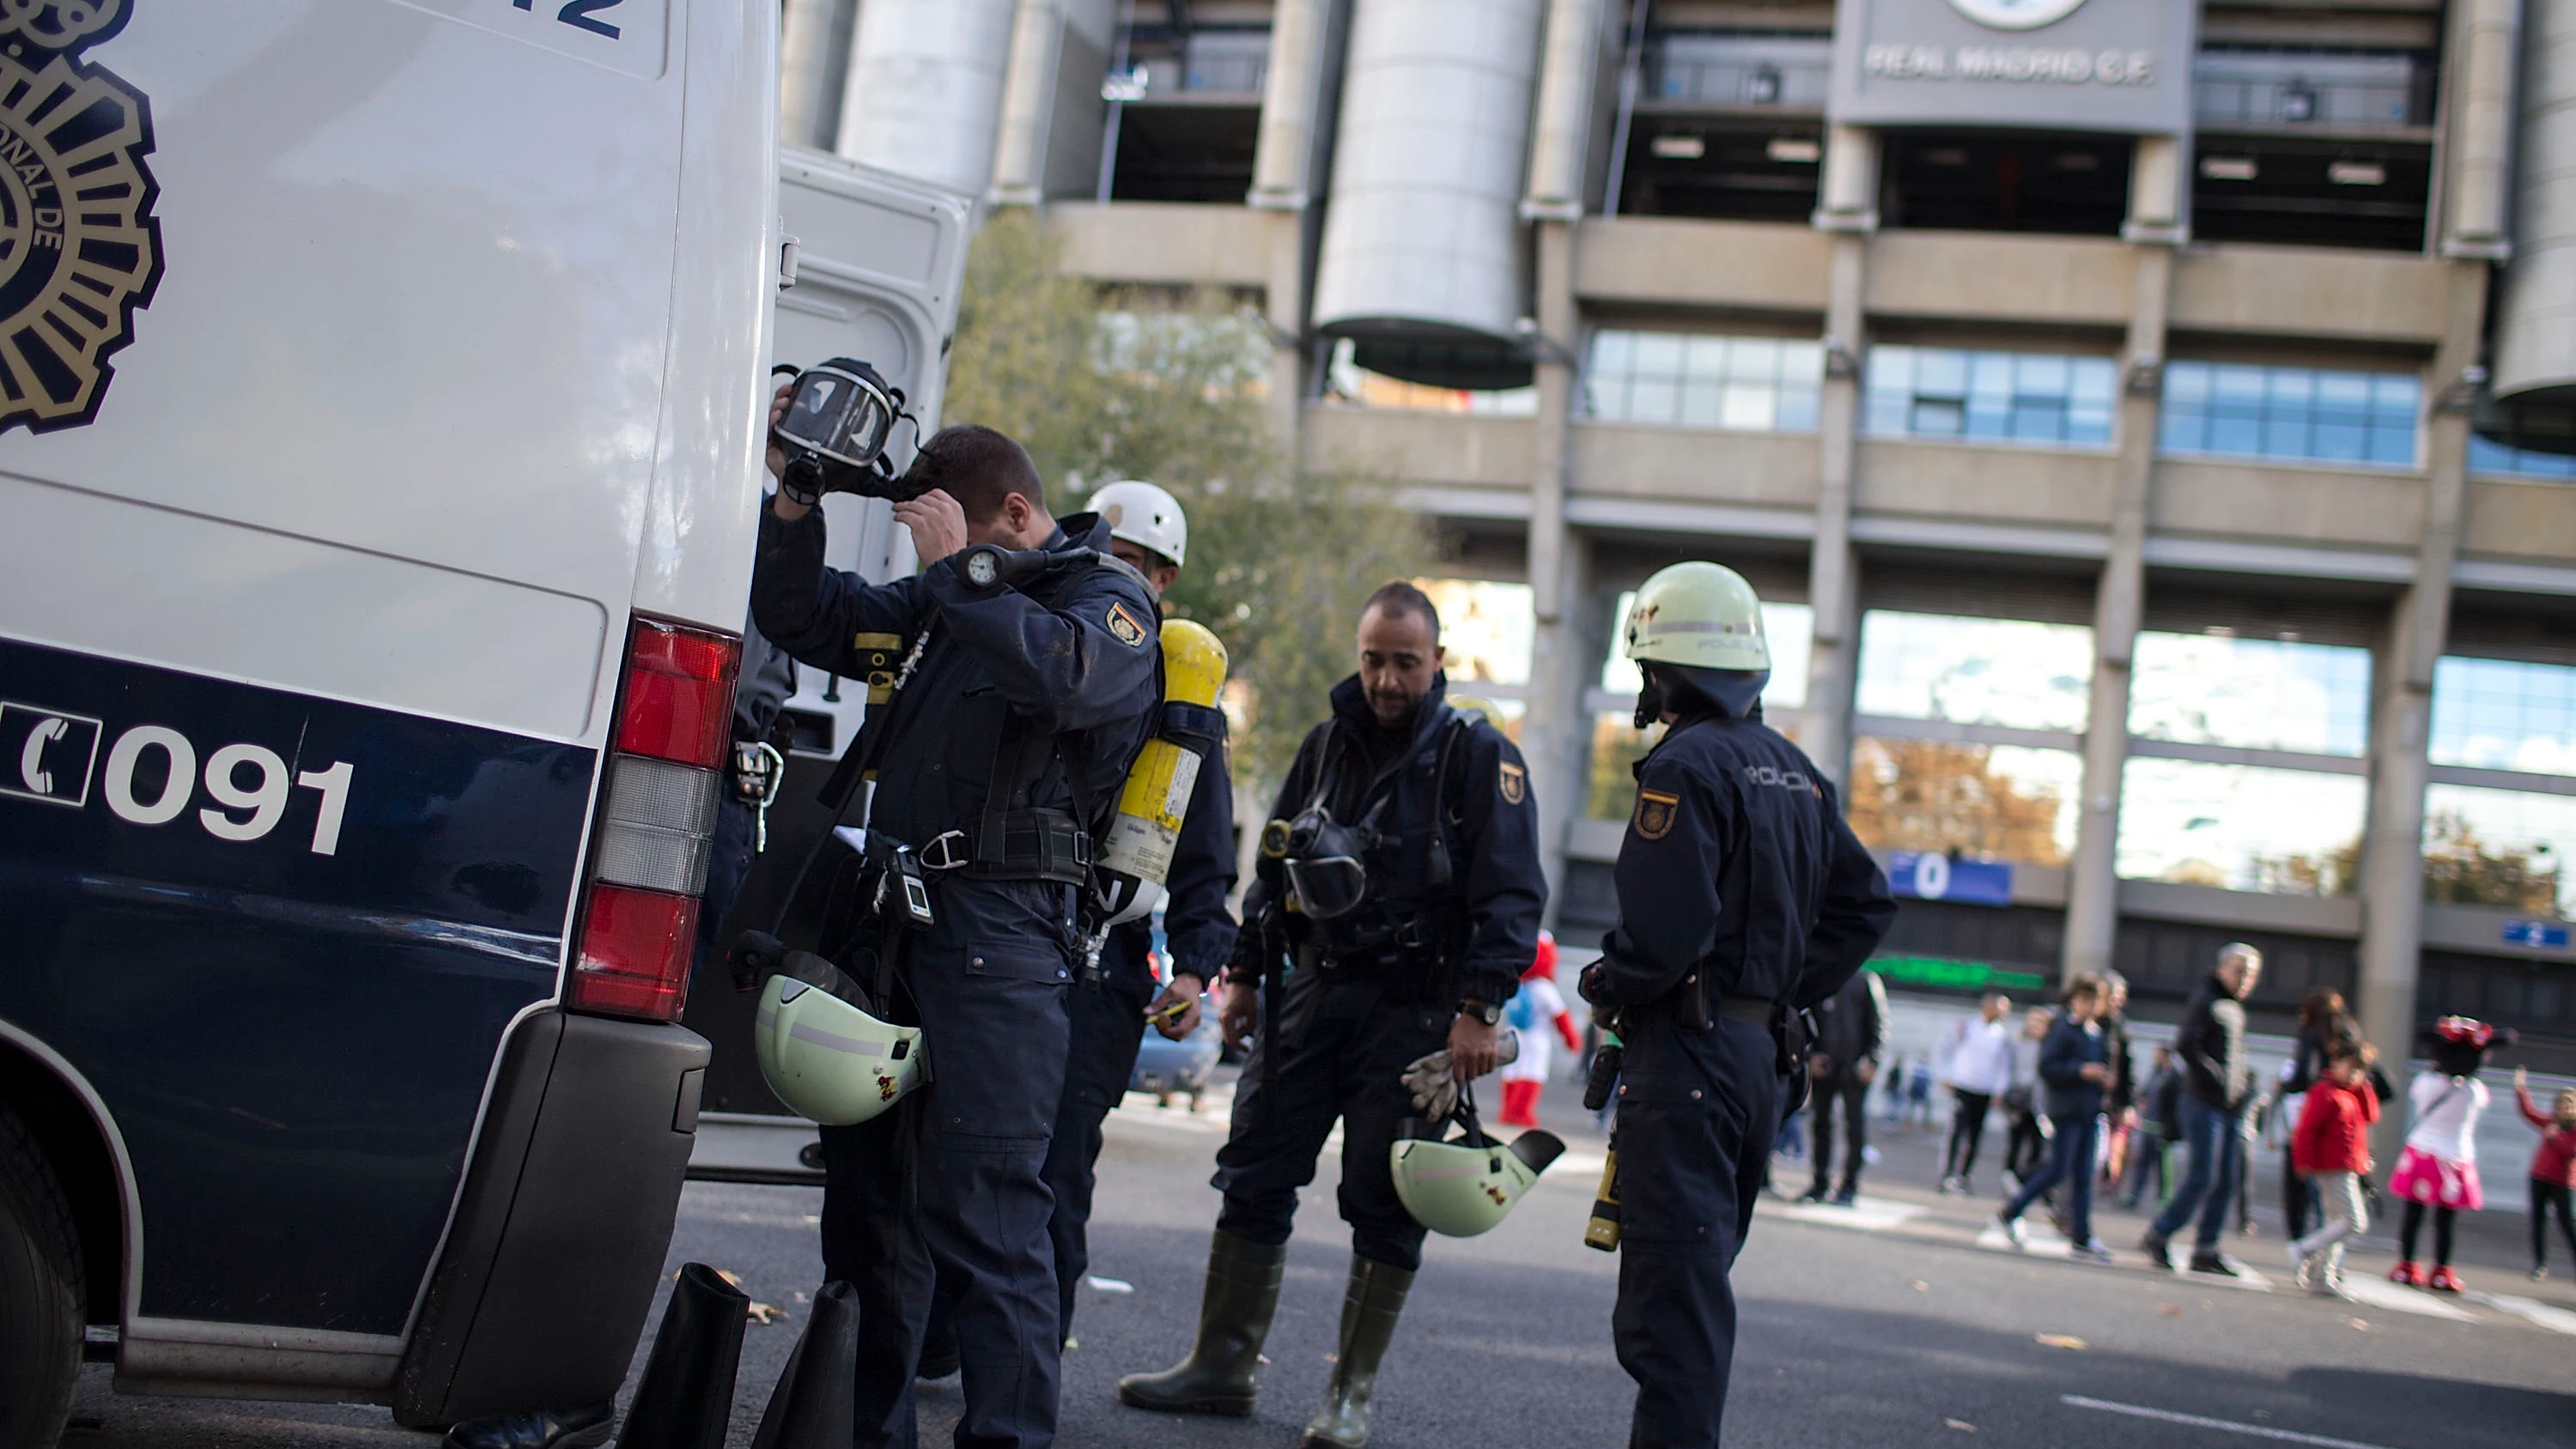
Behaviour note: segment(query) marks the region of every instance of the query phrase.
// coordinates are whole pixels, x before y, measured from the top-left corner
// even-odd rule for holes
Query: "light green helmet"
[[[1625,625],[1625,655],[1633,661],[1663,663],[1687,668],[1745,672],[1768,671],[1772,666],[1758,596],[1750,584],[1736,571],[1711,562],[1693,561],[1668,566],[1651,576],[1637,591]]]
[[[1397,1195],[1409,1214],[1427,1229],[1450,1237],[1480,1236],[1501,1222],[1544,1169],[1564,1151],[1563,1141],[1543,1130],[1525,1131],[1507,1145],[1486,1138],[1471,1117],[1461,1113],[1465,1134],[1448,1140],[1400,1139],[1390,1147],[1392,1176]]]
[[[924,1080],[920,1028],[889,1025],[838,993],[859,994],[841,973],[819,957],[800,952],[789,955],[785,968],[768,978],[757,1008],[754,1031],[756,1054],[764,1081],[789,1110],[825,1126],[850,1126],[879,1116]]]

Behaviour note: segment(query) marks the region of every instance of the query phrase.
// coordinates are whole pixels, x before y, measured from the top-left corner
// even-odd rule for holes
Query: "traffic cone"
[[[859,1309],[854,1287],[843,1280],[825,1284],[814,1297],[811,1315],[776,1384],[752,1443],[752,1449],[852,1449],[854,1438],[853,1386],[856,1367]]]
[[[682,1267],[617,1442],[618,1449],[722,1449],[730,1421],[733,1393],[751,1300],[707,1264],[691,1262]]]

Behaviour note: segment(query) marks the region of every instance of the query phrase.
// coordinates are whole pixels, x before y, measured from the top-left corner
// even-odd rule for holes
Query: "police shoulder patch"
[[[1639,838],[1649,841],[1660,840],[1669,834],[1675,823],[1680,802],[1678,795],[1652,790],[1640,790],[1632,820],[1632,827]]]
[[[1506,761],[1498,765],[1497,783],[1501,797],[1506,803],[1517,805],[1523,802],[1527,795],[1526,772],[1522,766]]]
[[[1149,632],[1143,624],[1119,602],[1112,602],[1103,622],[1112,634],[1124,644],[1133,647],[1143,644]]]

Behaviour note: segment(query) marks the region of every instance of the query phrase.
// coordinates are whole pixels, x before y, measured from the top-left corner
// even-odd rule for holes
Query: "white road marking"
[[[2017,1251],[2004,1230],[1989,1221],[1976,1238],[1976,1246],[1992,1251],[2016,1252],[2024,1256],[2065,1260],[2070,1257],[2072,1242],[2049,1227],[2034,1224],[2024,1221],[2025,1245]]]
[[[1863,1196],[1850,1206],[1794,1203],[1774,1209],[1776,1215],[1794,1220],[1869,1232],[1885,1232],[1923,1214],[1924,1208],[1906,1202]]]
[[[2490,1294],[2473,1292],[2465,1295],[2472,1300],[2522,1318],[2534,1324],[2563,1334],[2576,1335],[2576,1313],[2516,1295]]]
[[[2095,1399],[2076,1395],[2061,1395],[2061,1402],[2072,1407],[2278,1441],[2320,1446],[2324,1449],[2386,1449],[2382,1446],[2350,1440]]]
[[[2373,1308],[2462,1322],[2477,1322],[2476,1316],[2463,1311],[2441,1297],[2369,1275],[2346,1276],[2345,1287],[2353,1301]]]

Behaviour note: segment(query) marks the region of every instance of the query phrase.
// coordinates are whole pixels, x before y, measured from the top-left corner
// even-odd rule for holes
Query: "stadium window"
[[[1869,350],[1864,392],[1864,432],[1879,437],[1944,438],[2039,447],[2106,447],[2111,443],[2116,371],[2110,358],[1884,345]]]
[[[2421,385],[2416,374],[2179,361],[2166,368],[2160,432],[2160,451],[2178,455],[2212,455],[2399,468],[2416,467]]]
[[[2352,757],[2364,754],[2369,716],[2370,654],[2366,649],[2280,640],[2149,631],[2137,636],[2128,729],[2131,735],[2174,742]]]
[[[2369,782],[2361,775],[2135,756],[2126,761],[2115,863],[2119,876],[2268,894],[2332,897],[2355,894]]]
[[[1816,341],[1602,328],[1593,334],[1583,375],[1584,412],[1603,421],[1660,424],[1739,431],[1815,432],[1823,374],[1822,346]]]
[[[2092,657],[2092,630],[2080,625],[1872,610],[1864,615],[1855,706],[1859,715],[2038,731],[2079,732],[2087,725]]]

